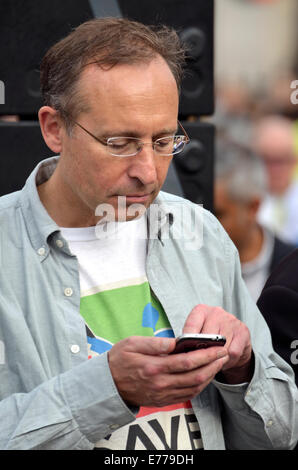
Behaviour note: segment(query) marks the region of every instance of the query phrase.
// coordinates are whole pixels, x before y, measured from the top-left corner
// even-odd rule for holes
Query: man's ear
[[[45,142],[48,147],[56,154],[60,154],[62,147],[62,140],[61,142],[62,134],[62,123],[57,111],[52,108],[48,106],[44,106],[40,108],[38,115],[40,124],[41,131]]]
[[[262,201],[259,197],[254,197],[249,203],[249,208],[252,219],[256,219],[257,215],[258,212]]]

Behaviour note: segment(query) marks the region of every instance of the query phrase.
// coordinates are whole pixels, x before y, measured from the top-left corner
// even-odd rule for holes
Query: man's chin
[[[143,204],[138,204],[134,203],[130,205],[128,205],[124,208],[120,209],[121,210],[117,209],[115,212],[115,218],[118,222],[122,222],[129,221],[142,217],[145,213],[147,209],[147,205]],[[150,203],[148,206],[149,207]]]
[[[96,209],[95,215],[100,217],[101,220],[105,222],[116,222],[114,221],[123,222],[133,220],[142,217],[145,213],[148,208],[152,203],[157,196],[158,192],[153,192],[147,195],[112,196],[104,203],[99,204]]]
[[[118,197],[117,204],[115,208],[115,215],[118,221],[126,221],[133,220],[139,218],[143,216],[150,205],[151,205],[157,194],[154,192],[146,195],[137,196],[139,195],[123,196]]]

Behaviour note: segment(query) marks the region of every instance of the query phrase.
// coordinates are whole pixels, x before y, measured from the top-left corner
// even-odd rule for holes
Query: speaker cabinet
[[[190,115],[200,116],[212,114],[214,110],[213,47],[214,0],[117,0],[91,0],[81,0],[77,2],[70,0],[55,0],[39,2],[35,0],[0,0],[0,81],[5,90],[5,102],[1,101],[1,114],[17,114],[30,117],[36,114],[42,103],[39,82],[39,68],[42,57],[50,47],[81,23],[96,16],[104,16],[104,12],[112,15],[113,11],[121,11],[122,16],[129,17],[147,24],[166,24],[177,29],[182,39],[189,46],[189,56],[182,86],[179,115],[182,120]]]
[[[38,163],[40,161],[53,155],[53,152],[45,145],[38,122],[25,121],[16,123],[0,122],[0,139],[1,143],[0,158],[0,196],[19,190],[23,187],[28,177]]]
[[[174,157],[172,163],[171,167],[164,185],[163,190],[186,198],[195,203],[201,204],[208,210],[213,211],[213,198],[214,158],[214,151],[215,129],[212,124],[199,122],[181,122],[187,132],[191,140],[182,153]]]
[[[41,59],[51,46],[69,33],[72,29],[93,16],[88,0],[81,0],[77,2],[70,0],[54,0],[41,2],[34,0],[0,0],[0,79],[5,85],[5,102],[0,107],[1,114],[16,114],[26,116],[35,116],[42,103],[39,78],[39,70]]]
[[[147,24],[165,24],[174,28],[178,31],[181,38],[186,44],[189,50],[185,75],[182,85],[179,115],[182,120],[191,115],[200,116],[213,114],[214,110],[214,50],[214,0],[118,0],[123,16],[128,17]]]

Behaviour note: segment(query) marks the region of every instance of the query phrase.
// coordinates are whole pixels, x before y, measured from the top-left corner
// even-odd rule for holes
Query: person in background
[[[295,150],[294,126],[291,120],[285,117],[276,115],[272,115],[261,118],[256,124],[254,134],[254,149],[261,158],[265,164],[268,177],[268,192],[261,205],[258,215],[259,222],[271,229],[281,238],[285,241],[298,245],[298,182],[294,177],[297,161]]]
[[[218,143],[216,153],[215,178],[215,214],[236,246],[240,256],[242,276],[253,298],[256,302],[270,273],[283,257],[295,249],[294,245],[283,242],[268,229],[262,226],[257,219],[258,210],[266,194],[267,186],[267,179],[266,170],[261,159],[249,149],[233,142],[222,139]]]
[[[272,336],[273,346],[280,356],[289,363],[295,372],[296,384],[298,387],[298,319],[297,315],[298,307],[298,290],[297,286],[298,268],[298,249],[288,255],[274,270],[271,274],[266,283],[257,302],[259,308],[269,326]]]

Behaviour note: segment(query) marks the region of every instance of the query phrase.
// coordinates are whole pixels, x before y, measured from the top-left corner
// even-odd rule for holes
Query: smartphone
[[[226,337],[216,334],[185,334],[180,336],[176,339],[176,345],[175,350],[171,353],[174,354],[192,351],[194,350],[206,348],[214,346],[224,346],[226,342]]]

